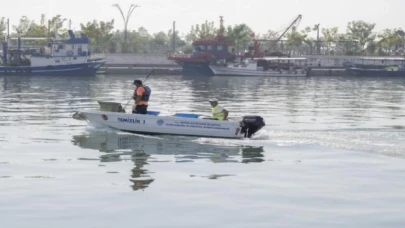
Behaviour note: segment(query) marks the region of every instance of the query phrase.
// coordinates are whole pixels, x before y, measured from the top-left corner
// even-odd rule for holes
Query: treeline
[[[387,29],[380,31],[375,31],[375,24],[362,21],[353,21],[348,23],[346,30],[341,32],[337,27],[320,29],[317,25],[300,30],[291,29],[271,51],[278,51],[290,54],[320,54],[343,55],[402,55],[405,41],[405,33],[401,28]],[[173,44],[173,30],[162,31],[151,35],[146,28],[141,27],[136,30],[128,30],[126,42],[123,30],[115,30],[114,25],[114,20],[108,21],[100,21],[95,20],[80,24],[81,31],[91,39],[91,48],[94,53],[163,53],[167,54],[172,52]],[[53,38],[57,34],[64,38],[68,37],[66,25],[70,22],[59,14],[47,21],[43,13],[38,22],[23,16],[17,25],[12,25],[12,37],[46,37]],[[192,53],[191,41],[199,39],[213,38],[218,34],[219,28],[215,23],[207,21],[203,23],[195,25],[186,33],[174,32],[176,52]],[[234,48],[236,52],[243,52],[252,44],[251,35],[254,31],[245,23],[231,26],[226,26],[223,32],[225,38],[234,42]],[[283,31],[277,32],[269,30],[266,34],[256,34],[256,39],[267,40],[260,45],[263,50],[270,47],[270,40],[277,40]],[[6,19],[0,17],[0,38],[4,40],[7,30]],[[316,38],[319,29],[319,39]]]
[[[405,32],[401,28],[385,29],[382,31],[375,31],[376,23],[369,23],[361,20],[349,22],[344,32],[339,31],[338,27],[319,29],[320,36],[319,40],[310,36],[311,35],[318,30],[316,25],[313,27],[308,27],[301,31],[292,32],[287,35],[287,46],[302,52],[306,48],[308,53],[308,48],[310,48],[309,52],[313,53],[322,52],[319,54],[328,54],[332,55],[336,54],[343,55],[377,55],[381,56],[390,55],[404,55]]]
[[[89,37],[91,41],[91,45],[95,53],[103,52],[116,53],[114,52],[129,53],[171,53],[173,46],[173,30],[163,31],[154,34],[150,34],[145,27],[141,27],[136,30],[128,30],[126,42],[124,38],[124,30],[114,30],[114,20],[108,21],[100,21],[95,20],[85,23],[80,23],[80,30]],[[69,37],[65,25],[69,22],[59,14],[47,21],[42,13],[39,24],[23,15],[18,25],[13,25],[11,36],[15,37],[19,36],[24,37],[46,37],[53,38],[57,34],[64,38]],[[211,38],[215,37],[218,31],[213,22],[206,22],[202,24],[193,26],[187,34],[180,34],[178,30],[174,34],[176,50],[186,53],[191,53],[192,49],[191,44],[192,40],[204,38]],[[242,49],[243,44],[249,40],[252,29],[243,23],[242,25],[228,26],[225,32],[225,36],[234,41],[237,50]],[[6,29],[6,22],[5,18],[0,18],[0,36],[5,37]]]

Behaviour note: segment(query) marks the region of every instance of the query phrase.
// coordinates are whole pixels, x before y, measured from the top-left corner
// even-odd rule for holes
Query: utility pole
[[[127,41],[127,27],[129,19],[131,15],[135,8],[139,7],[141,6],[131,4],[126,16],[124,16],[124,14],[121,8],[118,4],[115,4],[111,6],[118,8],[122,16],[124,23],[124,38],[125,44]]]
[[[48,21],[48,36],[50,36],[51,31],[50,24],[51,26],[51,22],[49,19]]]
[[[8,42],[10,35],[10,22],[8,17],[7,22],[7,42]]]
[[[317,54],[320,55],[320,45],[319,32],[319,28],[320,24],[316,24],[315,27],[315,28],[317,31]]]
[[[176,34],[175,25],[175,21],[173,21],[173,35],[172,40],[173,54],[175,54],[176,50]]]

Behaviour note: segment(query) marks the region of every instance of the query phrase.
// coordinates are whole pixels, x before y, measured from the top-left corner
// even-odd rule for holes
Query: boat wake
[[[345,129],[311,130],[275,130],[263,129],[251,138],[239,139],[224,139],[200,137],[178,136],[163,135],[155,136],[137,134],[136,136],[147,139],[162,140],[167,140],[175,142],[190,143],[195,143],[223,147],[288,147],[304,146],[311,147],[317,150],[320,148],[337,149],[344,150],[370,152],[388,156],[405,157],[405,132],[401,129],[388,130],[384,129]],[[105,128],[92,128],[88,130],[96,132],[117,132],[113,129]],[[136,135],[128,133],[118,133],[121,134]]]

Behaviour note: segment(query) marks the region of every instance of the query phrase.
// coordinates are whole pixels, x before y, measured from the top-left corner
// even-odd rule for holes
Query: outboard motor
[[[245,134],[245,137],[249,138],[254,134],[260,130],[261,128],[265,126],[265,123],[263,118],[259,116],[244,116],[242,121],[240,123],[240,127],[242,128],[241,132]]]

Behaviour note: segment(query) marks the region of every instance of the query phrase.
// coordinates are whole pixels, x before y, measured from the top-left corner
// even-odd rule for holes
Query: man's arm
[[[137,97],[135,101],[135,104],[138,104],[141,100],[141,98],[143,94],[145,91],[142,87],[141,87],[137,89],[136,94],[137,92]]]
[[[224,120],[227,120],[229,112],[225,109],[222,110],[222,111],[224,114]]]
[[[141,101],[141,97],[139,96],[138,95],[135,101],[135,104],[137,104]]]

